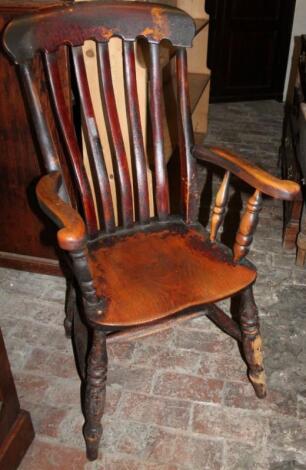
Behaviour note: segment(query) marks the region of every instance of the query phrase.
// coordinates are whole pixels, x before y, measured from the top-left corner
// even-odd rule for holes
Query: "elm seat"
[[[100,321],[104,325],[111,327],[125,327],[143,324],[155,321],[187,308],[212,303],[231,296],[254,282],[256,278],[256,269],[249,263],[238,264],[234,262],[231,254],[225,246],[210,242],[207,233],[199,226],[195,228],[180,224],[172,225],[170,229],[156,229],[156,231],[142,231],[126,236],[108,237],[90,245],[89,251],[91,268],[98,295],[107,299],[105,311]]]

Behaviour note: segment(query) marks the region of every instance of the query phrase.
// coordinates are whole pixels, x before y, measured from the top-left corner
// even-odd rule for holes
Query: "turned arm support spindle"
[[[300,187],[297,183],[287,180],[282,180],[274,176],[254,165],[249,163],[241,157],[233,153],[223,149],[215,148],[208,148],[198,144],[193,147],[193,156],[199,161],[203,161],[211,163],[222,168],[238,177],[254,188],[267,195],[277,199],[290,201],[302,198]]]
[[[213,211],[211,223],[210,239],[213,243],[216,239],[218,231],[224,220],[225,216],[226,207],[228,202],[229,194],[229,190],[230,172],[226,171],[222,182],[216,197],[215,204]]]
[[[225,208],[228,198],[228,173],[230,172],[244,181],[256,190],[249,200],[244,214],[243,214],[237,234],[233,249],[234,259],[237,262],[244,258],[248,253],[258,221],[260,211],[262,207],[262,193],[277,199],[290,201],[302,198],[300,187],[297,183],[290,181],[277,178],[265,171],[251,164],[242,158],[227,150],[216,148],[208,148],[201,145],[194,145],[192,154],[197,160],[212,163],[226,170],[225,176],[216,198],[216,202],[212,218],[210,240],[215,241],[218,229],[223,221],[225,213]]]
[[[262,195],[260,191],[256,190],[253,195],[249,198],[246,209],[242,217],[236,237],[233,249],[234,261],[238,262],[248,254],[258,222],[259,218],[259,214],[262,208]]]

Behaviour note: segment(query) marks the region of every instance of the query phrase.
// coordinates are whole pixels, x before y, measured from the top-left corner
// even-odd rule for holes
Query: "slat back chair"
[[[281,181],[224,150],[194,145],[188,86],[186,47],[191,47],[195,29],[192,19],[185,13],[175,8],[148,3],[120,2],[88,2],[51,10],[13,21],[7,28],[4,37],[5,48],[18,67],[48,174],[37,185],[37,197],[42,208],[60,228],[57,239],[60,247],[71,255],[73,274],[81,293],[85,312],[84,325],[76,308],[73,289],[69,296],[66,329],[69,334],[73,322],[79,360],[86,386],[84,430],[88,459],[96,460],[102,431],[101,422],[104,407],[107,364],[106,341],[119,340],[126,330],[135,336],[145,333],[147,326],[152,330],[170,325],[172,321],[199,315],[202,306],[210,304],[211,308],[207,316],[229,334],[242,343],[249,370],[249,377],[259,398],[266,394],[257,311],[252,292],[252,285],[256,278],[256,269],[245,257],[252,241],[262,203],[262,193],[281,199],[291,200],[299,196],[299,187],[294,183]],[[159,44],[164,39],[170,41],[176,56],[176,89],[178,143],[180,162],[180,214],[171,214],[167,168],[163,152],[162,77],[159,59]],[[113,151],[120,222],[116,227],[113,202],[87,78],[82,49],[83,42],[90,39],[96,42],[101,93]],[[33,80],[31,62],[37,53],[41,54],[49,84],[50,94],[54,108],[54,117],[72,168],[82,203],[82,212],[73,209],[68,201],[55,148]],[[150,218],[147,173],[148,166],[141,127],[135,68],[135,41],[139,38],[147,40],[149,52],[149,101],[154,157],[154,194],[155,216]],[[57,49],[64,45],[70,49],[82,116],[82,125],[88,151],[98,182],[96,196],[102,207],[102,217],[98,218],[94,205],[94,198],[84,166],[77,131],[65,102],[57,59]],[[114,36],[122,38],[127,111],[133,152],[134,182],[132,186],[119,120],[112,80],[108,42]],[[231,172],[255,188],[243,215],[232,252],[217,241],[217,233],[223,221],[228,200]],[[197,213],[199,200],[196,173],[196,160],[212,162],[226,171],[217,195],[209,235],[199,223]],[[240,322],[236,323],[213,303],[240,293]],[[85,365],[87,328],[92,330],[92,344]]]

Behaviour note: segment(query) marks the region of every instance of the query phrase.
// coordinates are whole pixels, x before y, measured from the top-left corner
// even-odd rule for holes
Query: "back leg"
[[[67,280],[66,297],[65,314],[64,325],[66,336],[71,339],[72,333],[72,326],[74,315],[76,311],[77,307],[76,300],[76,293],[73,282],[71,279]]]
[[[259,327],[258,311],[255,302],[253,294],[253,288],[250,286],[241,293],[241,300],[239,309],[239,313],[242,336],[242,347],[248,367],[248,375],[258,398],[264,398],[266,395],[266,382],[265,373],[263,365],[262,342]]]

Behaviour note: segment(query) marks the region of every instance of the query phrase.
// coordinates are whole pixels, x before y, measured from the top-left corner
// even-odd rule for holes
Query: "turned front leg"
[[[95,460],[98,456],[98,449],[102,434],[102,428],[101,421],[103,414],[105,401],[107,369],[107,360],[106,337],[105,332],[94,328],[93,337],[93,342],[91,350],[89,354],[88,361],[86,382],[85,401],[85,418],[84,433],[87,451],[87,456],[90,461]]]
[[[67,281],[66,300],[65,317],[64,321],[64,325],[66,336],[71,339],[72,331],[72,325],[77,306],[76,305],[76,294],[75,289],[73,285],[73,280],[69,280]]]
[[[263,366],[262,341],[259,328],[258,311],[254,299],[252,287],[249,287],[243,291],[241,295],[240,314],[240,321],[242,336],[242,342],[243,350],[248,367],[248,375],[258,398],[264,398],[266,395],[266,385],[265,374]]]

